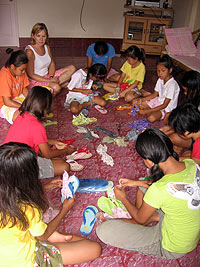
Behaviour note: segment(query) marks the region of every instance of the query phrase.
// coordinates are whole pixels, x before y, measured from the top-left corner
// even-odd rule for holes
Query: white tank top
[[[29,45],[24,49],[31,49],[33,52],[35,56],[34,65],[34,73],[41,76],[46,76],[44,75],[48,74],[48,69],[51,62],[51,59],[49,55],[47,46],[45,44],[44,46],[45,50],[45,54],[42,56],[38,55],[34,49],[31,45]]]

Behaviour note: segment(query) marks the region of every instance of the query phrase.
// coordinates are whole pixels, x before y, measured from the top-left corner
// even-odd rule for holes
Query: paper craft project
[[[102,157],[102,159],[101,157],[102,161],[108,165],[113,166],[114,164],[113,158],[108,154],[107,153],[107,147],[105,144],[104,147],[101,143],[97,148],[98,155],[99,153]]]
[[[107,197],[103,196],[99,198],[97,204],[99,208],[107,214],[111,215],[113,219],[114,218],[131,218],[130,214],[128,212],[125,207],[120,200],[115,199],[117,198],[111,197]]]
[[[127,128],[132,128],[138,130],[143,130],[149,127],[152,123],[151,123],[146,119],[140,119],[142,120],[138,120],[129,122],[129,126],[128,124]]]
[[[61,202],[63,203],[66,198],[68,199],[72,198],[75,193],[77,190],[79,186],[79,179],[74,175],[73,175],[69,177],[68,173],[65,171],[64,170],[63,179],[63,185],[61,191]]]

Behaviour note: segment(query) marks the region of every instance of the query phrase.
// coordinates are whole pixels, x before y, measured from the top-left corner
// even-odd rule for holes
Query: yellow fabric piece
[[[8,225],[4,228],[0,228],[0,267],[8,267],[12,266],[19,267],[33,267],[35,260],[35,249],[36,241],[34,236],[40,236],[46,231],[47,225],[40,220],[38,209],[34,208],[35,213],[33,218],[33,210],[31,206],[26,206],[26,215],[30,223],[30,227],[28,230],[24,231],[21,230],[16,226],[9,228],[10,225]]]
[[[139,89],[141,89],[144,81],[145,71],[145,67],[143,63],[141,62],[136,68],[132,68],[132,66],[126,61],[121,68],[121,70],[124,74],[125,72],[125,77],[123,81],[124,82],[129,84],[133,84],[135,81],[139,81],[138,88]]]
[[[169,174],[164,176],[158,181],[152,184],[148,189],[143,199],[147,204],[157,209],[161,209],[165,213],[162,225],[162,244],[163,248],[171,252],[180,253],[186,253],[192,251],[196,247],[200,237],[200,204],[197,205],[200,191],[199,180],[200,170],[192,159],[188,159],[184,160],[186,167],[183,171],[175,174]]]

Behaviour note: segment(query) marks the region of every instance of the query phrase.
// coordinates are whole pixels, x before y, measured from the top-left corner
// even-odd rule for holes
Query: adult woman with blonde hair
[[[33,27],[31,33],[31,40],[30,44],[25,49],[27,57],[29,61],[27,67],[27,73],[29,77],[30,81],[30,90],[34,86],[42,86],[49,87],[52,93],[55,95],[60,92],[61,88],[67,87],[68,82],[72,75],[75,71],[75,67],[72,65],[70,65],[58,70],[56,70],[54,61],[51,52],[49,44],[49,40],[48,29],[44,23],[36,23]]]

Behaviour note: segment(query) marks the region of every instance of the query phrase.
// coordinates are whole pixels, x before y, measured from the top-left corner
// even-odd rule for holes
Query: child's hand
[[[122,201],[125,197],[126,199],[126,194],[124,190],[121,186],[118,185],[114,187],[114,190],[115,196],[117,199]]]
[[[149,110],[140,110],[137,112],[141,115],[145,115],[149,113]]]
[[[69,145],[68,147],[67,145],[66,152],[68,155],[72,154],[75,150],[75,148],[71,145]]]
[[[93,84],[92,87],[93,90],[98,90],[99,88],[100,87],[96,84]]]
[[[120,178],[119,181],[119,186],[121,186],[123,188],[130,186],[128,187],[134,187],[141,186],[147,188],[152,184],[152,182],[148,180],[133,180],[125,178]]]
[[[57,188],[61,188],[62,186],[62,179],[58,178],[56,179],[55,179],[44,185],[44,189],[47,191],[53,190],[53,189]]]
[[[132,100],[132,106],[135,106],[133,105],[138,104],[138,98],[136,98]]]
[[[128,187],[134,186],[135,181],[130,179],[124,178],[120,178],[119,181],[119,185],[124,188],[130,186]]]
[[[74,206],[75,202],[75,195],[72,195],[74,196],[70,199],[68,199],[66,198],[63,203],[62,209],[66,210],[67,211],[68,211]]]
[[[67,147],[67,145],[59,141],[56,141],[55,146],[57,149],[63,149]]]
[[[119,94],[120,99],[121,98],[125,97],[125,93],[126,95],[125,91],[121,91]]]
[[[94,92],[90,89],[83,89],[82,93],[88,95],[90,95]]]

